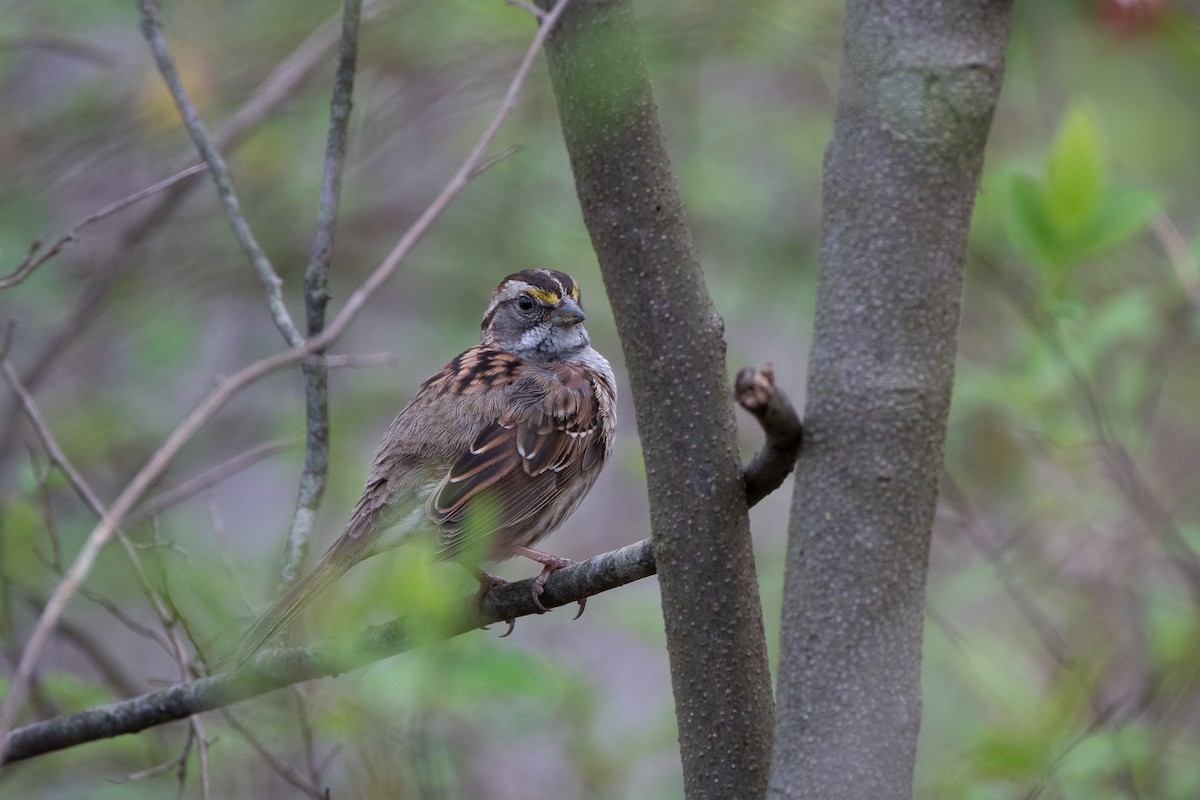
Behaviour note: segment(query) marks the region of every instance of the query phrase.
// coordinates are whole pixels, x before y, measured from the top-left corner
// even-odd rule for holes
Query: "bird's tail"
[[[275,601],[253,624],[242,637],[235,652],[236,663],[239,667],[251,658],[297,616],[309,601],[343,575],[354,562],[344,558],[337,558],[332,550],[325,554],[315,567]]]

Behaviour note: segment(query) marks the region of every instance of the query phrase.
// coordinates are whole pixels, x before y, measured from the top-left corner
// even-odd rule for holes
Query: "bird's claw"
[[[532,599],[539,613],[545,613],[551,610],[544,606],[540,600],[540,596],[544,591],[545,584],[553,573],[577,563],[569,559],[550,556],[546,556],[544,560],[540,560],[543,566],[541,573],[532,581]],[[579,610],[573,619],[578,619],[582,614],[586,605],[586,598],[579,600]]]
[[[479,582],[480,586],[472,601],[477,613],[481,610],[484,599],[492,589],[507,584],[507,580],[489,574],[480,570],[476,574],[476,578]],[[515,627],[515,618],[506,618],[507,630],[498,638],[504,638],[510,635]],[[488,630],[489,626],[485,624],[479,627],[484,630]]]

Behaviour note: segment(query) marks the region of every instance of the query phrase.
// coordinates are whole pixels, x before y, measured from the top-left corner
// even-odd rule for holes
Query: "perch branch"
[[[130,733],[225,706],[299,682],[341,674],[413,648],[423,642],[415,639],[401,619],[368,628],[348,643],[326,642],[295,648],[266,650],[238,670],[179,684],[135,698],[31,724],[13,731],[8,738],[6,764],[92,741]],[[547,609],[563,606],[654,574],[655,563],[649,538],[556,571],[547,582],[540,601]],[[490,591],[478,609],[466,598],[461,604],[461,613],[442,630],[443,637],[457,636],[488,624],[538,613],[530,588],[530,579],[500,586]]]
[[[7,763],[93,741],[129,733],[218,708],[289,685],[356,669],[419,646],[401,620],[371,627],[357,636],[351,646],[327,642],[296,648],[265,650],[239,670],[174,686],[136,698],[32,724],[13,731],[7,742]],[[552,573],[539,600],[547,609],[565,606],[652,575],[657,571],[650,538],[603,554]],[[769,370],[747,369],[738,374],[736,400],[760,420],[767,435],[769,448],[785,455],[799,448],[800,424],[785,395],[777,389]],[[445,638],[456,636],[488,624],[538,613],[530,591],[529,579],[491,589],[476,612],[470,602],[461,603],[463,610],[441,633]],[[788,472],[777,466],[757,468],[747,480],[747,503],[752,506],[767,493],[762,489],[772,482],[777,487]],[[766,456],[753,462],[775,463]]]

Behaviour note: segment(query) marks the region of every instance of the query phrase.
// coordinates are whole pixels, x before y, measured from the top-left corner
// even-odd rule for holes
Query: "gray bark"
[[[967,233],[992,114],[1000,90],[1011,1],[849,0],[847,13],[838,105],[823,178],[824,220],[816,319],[805,414],[806,442],[797,467],[788,550],[770,797],[776,798],[910,798],[921,707],[919,679],[926,565],[954,370]]]
[[[646,466],[652,528],[678,723],[686,795],[690,798],[761,797],[766,792],[773,713],[770,680],[743,485],[737,454],[731,392],[726,373],[722,322],[708,295],[668,157],[628,0],[574,0],[546,44],[549,68],[584,219],[596,251],[622,343]]]

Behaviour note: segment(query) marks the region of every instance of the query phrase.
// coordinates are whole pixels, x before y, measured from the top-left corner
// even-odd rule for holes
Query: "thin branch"
[[[307,335],[311,337],[321,333],[325,324],[325,310],[329,298],[328,283],[341,190],[357,58],[358,32],[363,0],[345,0],[343,7],[342,37],[331,100],[324,171],[313,245],[304,280]],[[326,484],[329,436],[328,393],[328,369],[326,365],[311,359],[301,365],[304,382],[306,409],[306,452],[291,524],[286,538],[279,578],[279,591],[287,590],[300,576]]]
[[[514,107],[518,96],[546,39],[554,28],[570,0],[557,0],[551,11],[546,14],[515,74],[494,118],[466,159],[442,191],[405,233],[369,278],[350,297],[330,326],[331,331],[345,326],[361,307],[386,280],[470,180],[478,175],[477,169],[484,161],[484,154]]]
[[[67,35],[51,30],[31,30],[20,35],[0,37],[0,50],[25,48],[32,49],[39,49],[90,64],[97,69],[111,69],[118,65],[119,59],[113,50],[99,46],[85,38]]]
[[[66,456],[33,397],[21,383],[19,377],[9,361],[5,359],[0,362],[0,371],[11,390],[19,399],[22,407],[52,463],[65,475],[69,483],[86,506],[97,516],[103,518],[105,514],[105,508],[97,493]],[[122,529],[118,527],[115,532],[143,589],[166,629],[169,628],[173,616],[152,587],[133,545],[125,536]],[[55,564],[56,568],[61,569],[61,565]]]
[[[396,364],[398,360],[395,356],[387,352],[379,352],[375,353],[353,354],[315,355],[308,358],[309,363],[315,361],[330,369],[375,367]]]
[[[288,688],[295,702],[296,712],[302,740],[305,763],[309,782],[315,787],[321,784],[320,770],[316,762],[314,737],[306,700],[303,694],[298,687],[294,686]]]
[[[544,19],[546,13],[543,10],[521,0],[505,0],[506,4],[521,9],[532,16],[539,21]]]
[[[208,756],[208,745],[204,725],[199,715],[191,715],[189,719],[189,726],[192,730],[197,747],[198,760],[200,768],[201,786],[201,800],[210,800],[210,778]]]
[[[286,782],[305,794],[317,800],[324,800],[325,794],[319,789],[317,784],[309,784],[294,771],[273,755],[267,747],[239,720],[225,707],[220,711],[232,729],[243,737],[270,769]]]
[[[25,258],[14,272],[0,279],[0,290],[8,289],[24,281],[40,267],[58,254],[68,244],[77,240],[83,229],[138,202],[174,186],[193,175],[205,170],[205,165],[193,165],[161,181],[121,199],[104,206],[78,222],[57,240],[46,250],[42,252],[42,242],[34,241],[30,246]]]
[[[1193,258],[1188,246],[1181,233],[1166,213],[1159,213],[1152,221],[1151,227],[1164,251],[1194,311],[1200,315],[1200,269]]]
[[[1073,384],[1081,418],[1095,440],[1110,479],[1129,505],[1136,510],[1148,531],[1158,539],[1169,559],[1185,581],[1194,606],[1200,610],[1200,556],[1192,547],[1169,511],[1157,497],[1150,483],[1130,452],[1115,434],[1097,386],[1072,357],[1057,321],[1044,307],[1034,291],[1014,272],[977,256],[979,262],[995,279],[1003,294],[1029,326],[1067,370]]]
[[[216,137],[216,146],[224,152],[240,143],[244,137],[258,122],[285,102],[324,57],[327,51],[337,43],[341,33],[340,14],[334,14],[314,30],[259,86],[249,101],[227,121]],[[368,2],[363,12],[364,19],[372,19],[391,3],[381,2]]]
[[[26,386],[34,390],[50,371],[56,361],[95,317],[109,288],[131,259],[131,251],[175,209],[186,194],[196,183],[189,178],[158,196],[155,203],[121,232],[115,251],[97,267],[89,272],[88,281],[72,310],[33,360],[33,365],[25,377]],[[215,144],[219,151],[226,152],[239,146],[252,130],[289,100],[338,39],[339,26],[336,14],[319,26],[281,62],[215,135]],[[0,452],[12,439],[12,430],[19,415],[12,414],[0,430]],[[370,19],[387,4],[371,2],[363,14]]]
[[[403,619],[368,628],[349,643],[333,641],[295,648],[265,650],[238,670],[179,684],[140,697],[30,724],[13,731],[6,740],[8,763],[110,737],[130,733],[214,709],[304,681],[341,674],[422,645],[426,641],[413,635]],[[575,564],[551,574],[539,599],[546,608],[562,607],[654,574],[656,567],[650,540],[646,539]],[[462,600],[459,612],[440,633],[446,639],[497,622],[538,613],[528,579],[493,588],[478,606],[469,599]]]
[[[803,442],[803,428],[800,418],[788,398],[776,385],[772,365],[760,369],[746,367],[737,374],[734,389],[734,396],[739,405],[752,414],[763,428],[767,440],[743,471],[748,503],[751,507],[779,487],[783,481],[793,470]]]
[[[157,494],[130,515],[129,524],[135,525],[174,506],[190,499],[232,476],[250,467],[295,445],[296,440],[277,440],[258,445],[206,470],[171,489]]]
[[[208,419],[242,388],[270,373],[326,348],[341,336],[375,292],[387,281],[396,268],[465,186],[509,114],[543,44],[569,0],[559,0],[536,33],[493,120],[448,184],[406,232],[363,284],[351,294],[346,303],[322,334],[305,341],[302,346],[262,359],[223,379],[177,427],[125,487],[87,538],[76,559],[52,594],[27,644],[0,709],[0,764],[8,740],[4,735],[10,730],[29,678],[67,601],[77,590],[90,571],[100,551],[115,534],[120,524],[135,505],[158,480],[182,448]]]
[[[102,520],[107,512],[97,494],[65,455],[34,399],[21,383],[18,375],[6,358],[0,361],[0,372],[20,402],[36,433],[52,463],[67,477],[68,481],[85,504]],[[136,549],[118,526],[115,532],[137,578],[166,633],[170,651],[180,667],[180,677],[185,680],[191,677],[186,649],[173,625],[178,616],[168,598],[164,598],[151,584]],[[196,730],[198,752],[200,756],[204,795],[207,799],[208,774],[207,769],[207,746],[200,721],[194,718],[189,722]],[[16,706],[11,688],[5,699],[5,709],[15,716]],[[14,679],[14,684],[26,665],[27,648],[20,661]],[[46,619],[46,613],[44,609],[39,625]],[[65,576],[56,591],[67,581]],[[55,600],[53,594],[47,606]],[[60,615],[55,617],[55,622],[60,622]]]
[[[124,779],[114,779],[113,782],[119,784],[135,782],[155,777],[175,769],[185,769],[186,762],[194,739],[194,731],[190,726],[183,747],[179,755],[173,757],[164,762],[143,770],[126,775]]]
[[[119,697],[126,698],[135,696],[142,690],[138,682],[126,673],[123,666],[112,656],[101,642],[87,629],[63,619],[58,622],[58,632],[63,640],[73,645],[92,665],[108,685]]]
[[[138,4],[141,14],[140,29],[148,44],[157,68],[178,109],[181,118],[192,140],[212,175],[224,210],[235,237],[260,279],[272,319],[287,343],[297,348],[304,340],[292,321],[282,297],[282,282],[251,230],[242,212],[227,165],[208,133],[185,89],[165,38],[158,0],[139,0]]]

